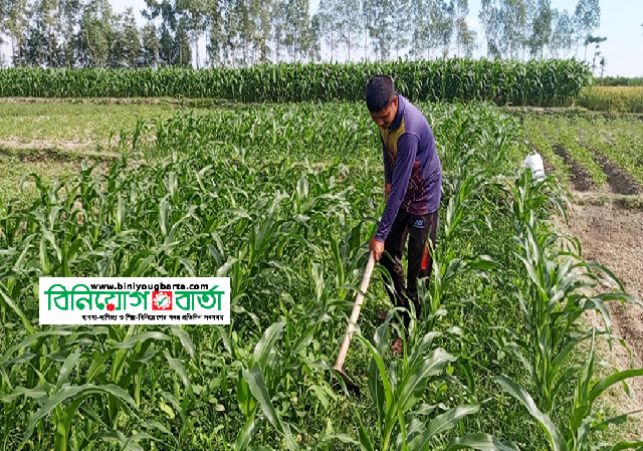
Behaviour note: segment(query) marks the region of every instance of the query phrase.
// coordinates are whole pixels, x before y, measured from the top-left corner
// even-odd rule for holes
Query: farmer
[[[408,298],[413,302],[417,318],[421,319],[421,307],[418,297],[418,277],[430,277],[432,262],[427,241],[428,236],[435,247],[439,203],[441,199],[442,171],[432,130],[423,114],[405,98],[397,93],[392,78],[385,75],[376,75],[369,81],[366,90],[366,102],[372,119],[379,127],[383,151],[385,182],[385,208],[375,236],[369,242],[375,258],[389,271],[395,290],[394,294],[385,283],[392,304],[409,309]],[[401,261],[406,244],[407,235],[409,236],[408,249],[408,280],[405,284],[404,271]],[[399,337],[392,348],[395,355],[401,351],[402,341]],[[410,322],[410,317],[406,312],[403,316],[406,336]]]

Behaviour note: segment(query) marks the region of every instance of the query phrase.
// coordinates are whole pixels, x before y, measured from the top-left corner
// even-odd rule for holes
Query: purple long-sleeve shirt
[[[442,170],[432,130],[423,114],[405,98],[398,94],[398,111],[392,124],[388,129],[380,127],[380,137],[382,142],[386,184],[391,183],[391,190],[375,238],[381,241],[385,240],[400,209],[414,215],[421,215],[434,212],[438,209],[441,198]]]

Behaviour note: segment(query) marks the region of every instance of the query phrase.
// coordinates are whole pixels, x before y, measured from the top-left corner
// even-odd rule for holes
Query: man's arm
[[[392,174],[390,194],[387,199],[386,206],[375,237],[377,241],[384,242],[386,239],[399,210],[399,208],[405,196],[416,157],[420,138],[416,135],[405,133],[398,139],[398,155],[396,161],[395,167]]]

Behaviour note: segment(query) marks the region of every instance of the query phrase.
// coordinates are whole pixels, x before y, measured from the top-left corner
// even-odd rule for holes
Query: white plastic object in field
[[[535,154],[531,154],[527,156],[524,163],[527,167],[531,169],[535,179],[541,179],[545,177],[545,173],[544,166],[542,158],[540,154],[536,152]]]

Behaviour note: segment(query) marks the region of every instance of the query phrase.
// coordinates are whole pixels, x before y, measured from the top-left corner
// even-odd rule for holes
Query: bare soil
[[[570,166],[571,172],[571,181],[575,190],[583,192],[595,189],[596,187],[589,172],[580,164],[573,159],[563,146],[559,144],[555,144],[554,147],[556,154],[562,158],[566,165]]]
[[[92,157],[108,159],[118,158],[121,154],[107,151],[97,151],[93,148],[81,143],[71,142],[35,141],[27,143],[21,143],[17,141],[5,140],[0,140],[0,154],[6,153],[19,154],[21,161],[43,161],[47,160],[62,161],[67,161],[81,159],[87,157]]]
[[[633,195],[642,193],[643,189],[639,183],[628,173],[613,163],[603,154],[590,146],[586,144],[582,144],[592,152],[597,162],[601,165],[603,172],[608,176],[608,184],[613,193],[627,195]]]

